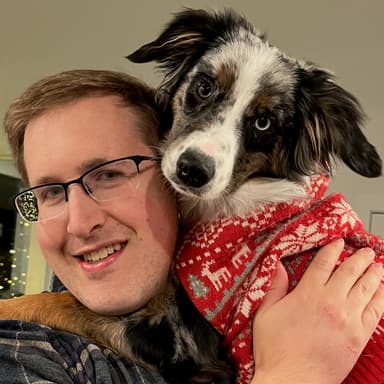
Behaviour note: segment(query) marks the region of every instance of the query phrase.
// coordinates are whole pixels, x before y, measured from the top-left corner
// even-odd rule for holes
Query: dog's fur
[[[158,98],[165,109],[172,107],[173,123],[171,131],[161,149],[163,153],[162,168],[164,175],[184,198],[183,212],[192,214],[195,219],[208,221],[220,216],[243,214],[261,203],[282,201],[301,196],[303,177],[320,171],[331,172],[334,160],[341,159],[352,170],[366,177],[381,176],[381,160],[375,149],[367,140],[361,130],[364,114],[356,98],[337,84],[329,72],[314,65],[291,58],[272,46],[242,17],[232,12],[213,14],[202,11],[189,10],[178,15],[157,39],[127,57],[134,62],[157,61],[165,73],[164,80],[159,89]]]
[[[188,222],[213,220],[219,216],[241,215],[268,201],[276,202],[305,197],[303,185],[307,176],[319,172],[331,173],[335,160],[340,159],[355,172],[367,177],[378,177],[381,173],[381,160],[376,150],[367,140],[361,130],[364,114],[356,98],[337,84],[329,72],[313,64],[290,58],[272,45],[243,18],[231,11],[216,13],[188,9],[177,14],[156,40],[142,47],[127,58],[135,62],[157,61],[165,73],[164,80],[158,90],[158,100],[166,115],[172,116],[172,127],[161,147],[163,173],[180,195],[183,217]],[[157,297],[144,309],[125,317],[111,317],[95,315],[81,305],[69,294],[51,294],[37,295],[35,299],[27,296],[11,301],[3,301],[0,307],[0,317],[35,321],[90,337],[128,357],[159,371],[171,383],[197,383],[226,382],[234,379],[231,366],[220,352],[220,336],[197,312],[175,279],[170,277],[169,291]]]

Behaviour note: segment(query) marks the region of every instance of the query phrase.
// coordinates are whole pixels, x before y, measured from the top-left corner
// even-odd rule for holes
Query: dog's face
[[[331,172],[334,159],[340,158],[355,172],[368,177],[375,177],[381,175],[381,160],[373,146],[367,141],[360,128],[363,118],[363,113],[357,99],[334,82],[330,74],[314,65],[293,59],[271,45],[243,18],[233,12],[209,13],[199,10],[187,10],[178,14],[155,41],[144,46],[128,57],[135,62],[157,61],[166,73],[159,91],[159,99],[165,108],[172,108],[173,123],[163,147],[162,171],[175,188],[190,199],[207,202],[201,209],[244,205],[249,208],[250,201],[278,201],[301,195],[300,183],[303,177],[319,171]]]
[[[215,49],[207,52],[185,76],[173,98],[173,125],[163,149],[164,153],[162,167],[165,175],[177,189],[184,193],[195,195],[203,199],[215,199],[224,192],[231,193],[250,178],[263,177],[284,177],[279,152],[282,146],[283,134],[282,128],[294,117],[294,74],[291,67],[281,59],[277,49],[271,48],[257,36],[250,35],[244,39],[226,43]]]

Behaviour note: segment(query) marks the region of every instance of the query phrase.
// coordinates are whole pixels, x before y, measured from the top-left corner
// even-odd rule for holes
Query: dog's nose
[[[181,154],[177,162],[176,167],[176,174],[180,181],[185,185],[189,187],[198,188],[202,187],[210,181],[213,177],[215,173],[215,164],[214,160],[210,157],[199,151],[193,150],[187,150]]]

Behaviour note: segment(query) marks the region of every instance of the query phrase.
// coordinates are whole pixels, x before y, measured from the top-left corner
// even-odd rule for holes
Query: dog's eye
[[[206,99],[210,97],[214,91],[214,84],[210,81],[206,79],[199,79],[196,84],[196,95],[202,99]]]
[[[255,119],[255,123],[254,124],[257,129],[261,131],[263,131],[269,129],[272,123],[271,118],[270,118],[267,116],[260,116]]]

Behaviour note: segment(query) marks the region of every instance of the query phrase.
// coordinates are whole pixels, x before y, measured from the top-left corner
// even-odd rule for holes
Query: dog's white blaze
[[[185,194],[189,194],[185,190],[181,189],[178,184],[171,181],[175,178],[176,170],[176,165],[179,158],[186,149],[197,150],[213,158],[215,162],[215,174],[211,181],[204,187],[204,193],[199,197],[205,199],[212,199],[217,197],[227,186],[231,178],[237,151],[238,151],[238,140],[234,130],[223,130],[217,122],[203,131],[194,131],[180,141],[175,141],[165,152],[162,161],[162,170],[164,174],[171,182],[176,190]]]
[[[250,47],[248,42],[235,42],[221,47],[219,53],[215,52],[207,56],[207,61],[218,71],[223,64],[236,61],[235,68],[237,77],[234,84],[233,97],[234,103],[221,113],[221,117],[225,118],[223,122],[216,121],[213,125],[202,132],[200,131],[190,135],[184,142],[192,143],[202,151],[210,155],[215,159],[216,169],[215,176],[204,191],[203,199],[210,199],[219,197],[229,184],[233,174],[233,170],[237,154],[239,150],[239,138],[241,134],[239,127],[242,116],[257,92],[260,85],[260,81],[265,73],[277,66],[279,62],[274,49],[266,46],[264,43],[260,43],[255,46]],[[224,152],[219,151],[208,153],[204,148],[209,148],[213,145],[217,148],[224,148]]]

